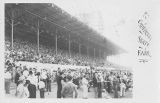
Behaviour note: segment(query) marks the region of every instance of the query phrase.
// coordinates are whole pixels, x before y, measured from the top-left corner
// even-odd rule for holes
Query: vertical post
[[[95,47],[94,49],[94,60],[95,58]]]
[[[70,33],[69,35],[69,54],[71,58],[70,46]]]
[[[104,59],[102,57],[102,50],[100,50],[100,58]]]
[[[102,49],[101,54],[102,59],[104,59],[103,56],[103,51]]]
[[[55,37],[56,41],[55,39],[56,44],[55,42],[56,52],[56,56],[57,54],[57,28],[56,31],[56,35]]]
[[[14,33],[13,35],[14,29],[14,20],[12,18],[11,23],[11,28],[12,26],[11,30],[12,28],[11,35],[11,41],[12,47],[11,47],[13,51],[13,39]]]
[[[101,50],[99,48],[99,60],[101,57]]]
[[[38,52],[38,56],[39,54],[39,20],[38,18],[37,29],[37,40]]]
[[[108,55],[106,58],[107,62],[108,60]]]
[[[13,38],[14,34],[14,10],[12,10],[11,15],[12,16],[11,19],[11,30],[12,28],[11,35],[11,39],[12,45],[11,43],[12,49],[13,51],[13,45],[14,39],[13,41],[14,37]]]
[[[81,56],[81,44],[79,44],[79,53]]]
[[[87,56],[89,59],[89,48],[87,46]]]
[[[102,52],[100,49],[100,58],[102,58],[101,56],[101,52]]]
[[[80,38],[80,36],[78,40],[79,46],[79,54],[81,57],[81,47]]]

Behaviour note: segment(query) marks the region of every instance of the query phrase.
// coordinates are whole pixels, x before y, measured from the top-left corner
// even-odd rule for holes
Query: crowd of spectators
[[[58,90],[57,93],[57,98],[61,98],[62,96],[61,95],[63,94],[60,94],[63,89],[64,84],[65,86],[67,76],[68,76],[72,77],[71,82],[79,89],[81,88],[83,91],[83,96],[84,98],[88,98],[88,91],[89,93],[91,87],[95,89],[94,94],[95,92],[95,98],[111,98],[111,95],[113,95],[113,98],[125,97],[125,95],[126,91],[131,90],[132,90],[133,86],[133,77],[132,72],[126,71],[116,70],[118,71],[110,71],[103,69],[100,70],[95,68],[87,69],[73,69],[67,68],[69,69],[64,69],[58,68],[58,70],[52,71],[51,71],[46,68],[42,69],[39,72],[38,68],[28,68],[27,66],[17,65],[13,62],[7,62],[6,65],[5,77],[6,93],[9,93],[9,90],[6,88],[9,88],[8,83],[9,78],[14,81],[17,85],[17,92],[16,96],[22,95],[19,97],[23,98],[21,91],[19,91],[19,87],[20,88],[25,88],[26,85],[30,85],[32,84],[35,86],[30,91],[32,95],[27,94],[27,98],[36,98],[36,94],[35,94],[37,90],[40,90],[40,94],[41,98],[44,98],[46,93],[50,93],[52,89],[51,87],[51,83],[53,83],[57,82],[57,88],[61,88],[58,95]],[[58,75],[61,79],[56,79]],[[27,81],[27,83],[29,82],[31,84],[26,84]],[[41,92],[40,88],[41,89],[42,88],[39,87],[43,87]],[[59,83],[61,83],[61,86],[59,86]],[[39,83],[40,81],[44,83]],[[20,94],[17,93],[20,92]],[[63,79],[63,84],[62,82]],[[21,83],[20,87],[19,86]],[[35,91],[34,93],[32,92]]]
[[[131,88],[132,88],[132,73],[127,71],[108,71],[104,69],[99,70],[93,67],[104,65],[103,60],[90,58],[84,55],[80,55],[73,52],[71,57],[67,51],[58,49],[57,55],[55,52],[55,48],[40,44],[39,53],[37,50],[37,45],[36,43],[25,40],[18,38],[14,38],[14,42],[13,49],[11,47],[11,43],[9,37],[6,37],[5,40],[5,87],[6,93],[9,93],[10,83],[9,79],[10,80],[14,81],[17,85],[17,89],[16,96],[20,95],[20,97],[35,98],[36,92],[33,93],[33,91],[40,90],[40,97],[43,98],[45,97],[45,92],[51,92],[51,82],[59,81],[61,80],[57,80],[57,76],[61,77],[65,84],[66,78],[68,75],[72,77],[71,81],[76,85],[77,89],[81,88],[82,86],[83,90],[83,96],[84,98],[88,98],[87,94],[90,90],[90,86],[95,88],[95,98],[103,98],[101,97],[107,94],[114,94],[114,98],[122,97],[125,96],[125,92]],[[33,62],[55,64],[68,65],[89,66],[91,66],[91,69],[79,69],[71,70],[70,68],[62,70],[59,68],[58,70],[54,71],[50,71],[46,68],[42,68],[40,72],[38,68],[28,68],[27,66],[17,65],[15,63],[19,61]],[[25,96],[21,93],[23,92],[21,91],[26,92]],[[61,94],[57,94],[58,98],[61,97]],[[105,93],[102,92],[105,91]]]
[[[58,49],[57,54],[55,52],[55,48],[53,47],[49,47],[46,45],[42,45],[41,43],[39,47],[39,51],[38,53],[37,45],[36,43],[25,40],[20,39],[18,38],[14,38],[14,42],[13,49],[11,47],[11,43],[9,39],[9,38],[6,37],[5,44],[6,48],[5,49],[5,56],[6,60],[11,59],[15,61],[24,61],[33,62],[48,63],[53,64],[70,65],[87,66],[102,66],[104,64],[103,61],[98,58],[89,57],[85,55],[81,55],[77,53],[72,52],[71,57],[68,52],[69,51]]]

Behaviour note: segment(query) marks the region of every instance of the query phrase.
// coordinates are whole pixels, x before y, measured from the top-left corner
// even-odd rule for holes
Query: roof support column
[[[12,28],[11,35],[11,42],[12,46],[11,47],[13,51],[13,43],[14,31],[14,20],[12,18],[11,23],[11,30]]]
[[[106,58],[107,54],[106,56],[106,52],[103,52],[103,57]]]
[[[79,53],[81,56],[81,44],[79,44]]]
[[[94,49],[94,60],[95,58],[95,47]]]
[[[101,57],[101,50],[99,50],[99,60]]]
[[[70,48],[71,44],[70,37],[70,33],[69,35],[69,55],[71,58],[71,53]]]
[[[6,22],[10,23],[9,24],[10,26],[11,24],[11,47],[12,51],[14,47],[14,26],[18,25],[19,24],[21,23],[19,22],[15,23],[15,19],[14,21],[15,17],[14,12],[16,11],[12,10],[11,13],[11,19],[7,18],[5,18]],[[11,21],[12,22],[10,22],[10,21]]]
[[[102,53],[102,58],[104,58],[104,50]]]
[[[89,59],[89,48],[87,46],[87,56]]]
[[[55,47],[56,51],[56,56],[57,54],[57,48],[58,44],[57,37],[57,28],[56,30],[55,41],[55,45],[56,49]]]
[[[40,35],[39,30],[39,20],[38,18],[37,27],[37,44],[38,54],[39,56],[39,33]]]
[[[14,26],[18,25],[19,23],[18,21],[15,25],[14,19],[15,17],[14,12],[16,11],[12,10],[11,15],[11,24],[8,20],[8,22],[11,26],[11,47],[13,51],[14,46],[13,48],[14,44]]]

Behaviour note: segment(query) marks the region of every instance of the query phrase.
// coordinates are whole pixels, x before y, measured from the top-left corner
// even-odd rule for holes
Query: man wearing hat
[[[66,83],[62,89],[62,93],[61,93],[63,98],[74,98],[74,94],[75,94],[75,98],[77,98],[78,94],[77,90],[77,86],[73,83],[72,82],[72,77],[68,75],[66,78]]]

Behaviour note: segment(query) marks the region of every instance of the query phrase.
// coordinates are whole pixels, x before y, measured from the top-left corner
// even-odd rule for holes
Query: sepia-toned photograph
[[[119,38],[123,41],[125,41],[121,35],[123,27],[127,25],[127,20],[124,15],[112,18],[112,12],[106,11],[102,4],[101,8],[95,7],[96,3],[95,2],[87,3],[83,5],[78,2],[67,4],[56,1],[53,3],[5,3],[4,6],[4,27],[5,49],[4,54],[5,56],[4,84],[5,97],[8,98],[55,98],[59,99],[64,98],[100,99],[98,98],[112,99],[133,98],[133,92],[134,88],[133,85],[134,81],[133,80],[134,72],[130,61],[132,58],[127,55],[131,52],[124,47],[127,45],[132,48],[129,43],[122,43],[122,47],[119,41],[113,37]],[[143,55],[142,51],[138,51],[138,55]],[[141,62],[147,61],[143,59]],[[108,20],[107,16],[111,17]],[[147,15],[146,11],[144,15]]]

